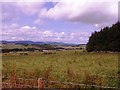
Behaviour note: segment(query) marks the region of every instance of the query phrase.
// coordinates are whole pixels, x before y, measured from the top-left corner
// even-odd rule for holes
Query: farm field
[[[101,79],[102,85],[102,86],[115,87],[117,87],[118,83],[118,78],[116,78],[118,75],[118,54],[116,53],[107,53],[103,52],[99,53],[95,52],[90,53],[86,52],[82,52],[81,50],[67,50],[65,51],[56,51],[55,54],[45,54],[42,52],[28,52],[28,55],[21,55],[18,53],[4,53],[2,56],[2,75],[7,78],[10,76],[11,72],[14,72],[18,78],[33,78],[31,79],[41,78],[53,81],[70,82],[74,82],[84,84],[93,84],[92,81],[96,76],[94,84],[97,85],[99,85]]]

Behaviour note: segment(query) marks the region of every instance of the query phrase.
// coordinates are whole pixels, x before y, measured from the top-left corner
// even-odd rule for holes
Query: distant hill
[[[49,50],[64,50],[62,49],[67,50],[73,50],[84,49],[85,50],[86,49],[86,45],[84,44],[73,44],[69,43],[57,42],[41,42],[27,41],[2,41],[0,42],[1,44],[1,48],[3,53],[10,52],[25,51],[34,51],[38,50],[36,51]]]
[[[40,42],[28,41],[1,41],[0,43],[5,44],[26,44],[31,45],[36,44],[36,45],[40,44],[40,45],[44,44],[57,45],[71,45],[69,46],[74,45],[78,45],[76,44],[70,43],[58,42]]]

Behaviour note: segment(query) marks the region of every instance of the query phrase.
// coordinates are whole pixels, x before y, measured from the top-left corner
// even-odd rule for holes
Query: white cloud
[[[43,2],[45,0],[0,0],[3,2],[26,2],[24,3],[29,2]]]
[[[94,24],[96,24],[109,23],[107,22],[112,23],[116,22],[118,18],[117,19],[118,7],[118,1],[120,0],[104,0],[100,1],[96,0],[89,0],[91,1],[86,0],[74,1],[72,0],[70,3],[69,1],[67,2],[63,1],[59,2],[53,7],[48,10],[46,9],[42,9],[42,10],[39,15],[39,18],[44,17],[50,18],[56,20],[65,20],[73,22],[80,22]]]
[[[8,20],[12,21],[13,20],[17,21],[17,19],[21,18],[23,16],[32,16],[38,14],[43,7],[45,3],[43,2],[38,2],[40,3],[36,2],[10,2],[12,3],[8,2],[4,3],[6,2],[2,3],[2,20]]]
[[[81,0],[77,1],[73,0],[61,0],[58,2],[53,2],[54,5],[55,6],[49,9],[45,8],[44,6],[46,2],[43,0],[42,1],[36,0],[15,0],[14,2],[10,3],[1,3],[3,4],[2,7],[2,19],[5,20],[15,20],[19,18],[24,15],[31,16],[35,15],[38,16],[33,22],[35,24],[43,24],[44,22],[44,20],[43,19],[47,17],[55,20],[64,20],[74,22],[80,22],[94,24],[112,23],[114,23],[116,22],[118,18],[117,19],[118,13],[118,1],[120,0],[99,0],[101,1],[95,0]]]
[[[64,33],[66,32],[61,32],[62,35],[66,34]]]
[[[30,29],[30,26],[23,26],[22,29]]]
[[[2,30],[2,39],[5,40],[24,40],[39,41],[50,41],[65,42],[74,43],[72,42],[77,43],[85,43],[88,39],[88,38],[90,35],[90,33],[86,32],[75,32],[77,33],[71,32],[73,33],[65,32],[54,32],[51,30],[42,30],[34,26],[20,26],[16,24],[12,24],[10,25],[3,25]]]
[[[99,27],[99,24],[95,24],[96,27]]]
[[[53,33],[50,31],[45,31],[41,33],[46,37],[53,36]]]
[[[33,23],[39,25],[37,24],[41,25],[45,23],[45,22],[42,18],[38,18],[34,20]]]
[[[18,8],[19,8],[20,11],[27,15],[34,15],[39,12],[42,8],[44,4],[44,2],[40,3],[34,2],[16,2],[16,4],[13,4]]]

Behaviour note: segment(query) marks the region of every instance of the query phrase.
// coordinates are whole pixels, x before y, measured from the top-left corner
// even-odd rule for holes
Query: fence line
[[[60,83],[70,85],[83,86],[91,87],[102,88],[110,88],[108,89],[112,88],[110,89],[116,89],[118,87],[109,87],[105,86],[95,85],[83,84],[70,82],[66,82],[54,81],[46,81],[49,82],[54,83],[58,83],[62,84]],[[47,80],[42,80],[45,81]]]
[[[74,86],[83,86],[83,87],[95,87],[95,88],[117,89],[117,87],[107,87],[107,86],[102,86],[102,85],[89,85],[89,84],[80,84],[80,83],[73,83],[73,82],[60,82],[60,81],[49,81],[49,80],[43,80],[42,78],[38,78],[38,79],[24,79],[24,78],[17,78],[17,79],[16,78],[12,78],[12,79],[8,80],[9,82],[7,83],[7,82],[2,82],[3,85],[10,85],[10,88],[12,88],[13,86],[18,86],[20,87],[23,88],[23,87],[29,87],[29,88],[46,88],[44,87],[44,83],[47,82],[49,84],[49,83],[54,83],[54,84],[74,85]],[[14,80],[36,80],[37,81],[37,86],[31,86],[31,85],[24,85],[25,84],[21,85],[21,83],[18,84],[16,82],[13,82]],[[12,79],[14,79],[13,81]],[[12,80],[12,83],[11,80]],[[7,78],[8,79],[8,78]]]
[[[81,84],[69,82],[63,82],[63,84],[66,84],[71,85],[69,84],[78,86],[91,87],[101,88],[110,89],[117,89],[117,87],[109,87],[96,85],[93,85]],[[32,88],[39,88],[37,89],[41,88],[39,89],[44,88],[42,85],[43,84],[38,84],[38,86],[32,86]],[[24,89],[24,86],[31,88],[31,85],[26,85],[14,84],[17,86],[23,87]],[[2,82],[2,84],[7,85],[11,85],[11,83]],[[57,83],[59,81],[49,81],[52,82]],[[12,88],[11,86],[10,88]]]
[[[32,86],[30,85],[25,85],[15,84],[16,86],[25,87],[23,86],[30,87]],[[2,84],[7,85],[11,85],[11,83],[2,82]],[[33,88],[37,88],[37,86],[33,86]],[[13,86],[14,86],[14,85],[13,84]],[[11,86],[11,88],[12,88],[12,87]]]

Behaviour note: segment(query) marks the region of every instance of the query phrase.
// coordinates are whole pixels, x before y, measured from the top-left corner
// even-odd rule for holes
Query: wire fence
[[[105,89],[109,89],[118,90],[118,89],[117,85],[116,87],[110,86],[104,86],[102,83],[102,78],[107,77],[112,78],[110,79],[114,79],[118,81],[119,81],[119,78],[116,76],[110,76],[102,75],[104,76],[95,75],[94,79],[93,79],[89,81],[88,79],[88,83],[82,84],[83,83],[69,82],[53,81],[52,81],[45,79],[40,78],[32,79],[21,78],[17,78],[13,75],[9,75],[11,76],[8,78],[3,77],[2,80],[2,85],[3,89],[6,88],[29,88],[44,89],[51,89],[49,88],[54,89],[52,88],[62,89],[67,88],[65,89],[72,88],[94,88],[99,89],[97,88],[101,89],[101,88]],[[101,77],[101,78],[97,84],[96,85],[96,77],[97,77],[99,77],[97,76]]]

